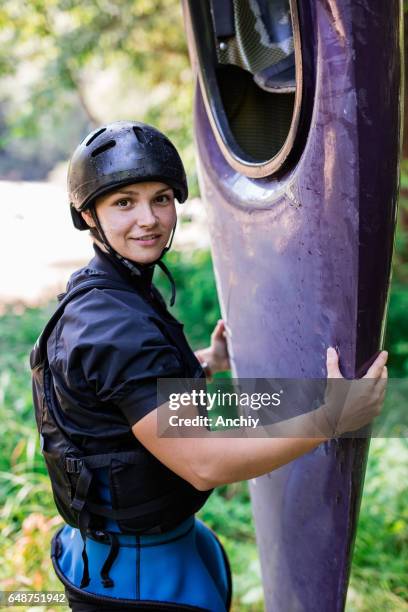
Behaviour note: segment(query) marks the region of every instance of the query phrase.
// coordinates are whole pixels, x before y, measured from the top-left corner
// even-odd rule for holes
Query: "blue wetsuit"
[[[56,535],[58,546],[54,545],[53,562],[58,575],[68,588],[68,594],[74,590],[84,600],[84,593],[89,594],[89,603],[95,602],[94,595],[99,595],[99,604],[111,602],[113,597],[130,610],[135,604],[151,602],[178,603],[177,609],[183,609],[182,605],[213,612],[226,612],[229,595],[229,578],[225,558],[221,547],[214,534],[200,521],[192,517],[173,530],[164,534],[149,536],[119,535],[120,544],[119,553],[110,571],[110,576],[114,582],[114,587],[110,589],[103,588],[100,578],[100,571],[109,551],[109,543],[103,543],[102,539],[94,535],[87,538],[87,551],[89,562],[91,582],[85,589],[79,589],[83,567],[82,556],[82,540],[78,529],[66,526]],[[152,609],[158,609],[156,605]]]

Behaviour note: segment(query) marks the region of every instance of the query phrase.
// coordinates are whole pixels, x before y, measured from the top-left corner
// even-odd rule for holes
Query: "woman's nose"
[[[137,224],[141,227],[149,227],[153,226],[157,223],[157,219],[151,206],[150,203],[146,202],[144,203],[140,202],[136,208],[136,220]]]

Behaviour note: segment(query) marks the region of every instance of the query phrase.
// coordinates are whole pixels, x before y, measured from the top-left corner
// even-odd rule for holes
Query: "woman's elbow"
[[[206,461],[204,462],[198,462],[196,466],[193,467],[192,472],[191,479],[189,479],[190,484],[195,488],[200,491],[207,491],[212,489],[218,486],[225,484],[222,479],[220,479],[216,469],[212,466],[211,461]]]
[[[212,483],[205,473],[201,470],[197,470],[191,465],[188,474],[183,474],[183,478],[191,485],[196,489],[203,492],[213,489],[215,485]]]
[[[204,492],[213,489],[216,485],[209,482],[201,479],[196,478],[191,480],[190,479],[190,484],[196,489],[201,492]]]

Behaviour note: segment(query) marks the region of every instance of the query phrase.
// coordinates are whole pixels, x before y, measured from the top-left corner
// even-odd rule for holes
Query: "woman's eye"
[[[155,201],[160,204],[165,204],[170,201],[170,196],[166,194],[163,194],[156,196]]]
[[[127,208],[130,204],[130,200],[126,199],[121,199],[117,201],[116,200],[115,204],[117,207],[122,208]]]

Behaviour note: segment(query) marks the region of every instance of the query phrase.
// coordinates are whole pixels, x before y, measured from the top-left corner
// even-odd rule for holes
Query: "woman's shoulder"
[[[86,315],[93,311],[97,310],[100,318],[104,314],[109,316],[110,310],[120,308],[122,315],[127,311],[133,315],[146,313],[148,310],[146,302],[141,293],[137,288],[117,277],[109,276],[106,272],[93,268],[88,265],[72,274],[67,284],[66,296],[83,286],[87,286],[85,290],[76,295],[68,303],[64,311],[77,316]]]
[[[71,351],[83,347],[107,345],[122,345],[127,342],[130,337],[134,340],[138,337],[142,339],[144,335],[154,335],[158,333],[154,312],[140,294],[129,285],[117,283],[112,287],[112,279],[97,270],[94,274],[91,269],[87,268],[79,271],[72,276],[67,286],[68,294],[73,291],[86,281],[98,280],[98,286],[94,286],[90,283],[86,290],[74,296],[67,304],[50,338],[49,343],[63,343],[66,350]]]
[[[116,341],[136,332],[140,333],[147,326],[154,326],[154,318],[143,300],[137,293],[118,288],[93,287],[77,296],[67,304],[59,325],[61,332],[74,331],[78,341],[81,339],[99,344],[108,338],[112,341]]]

